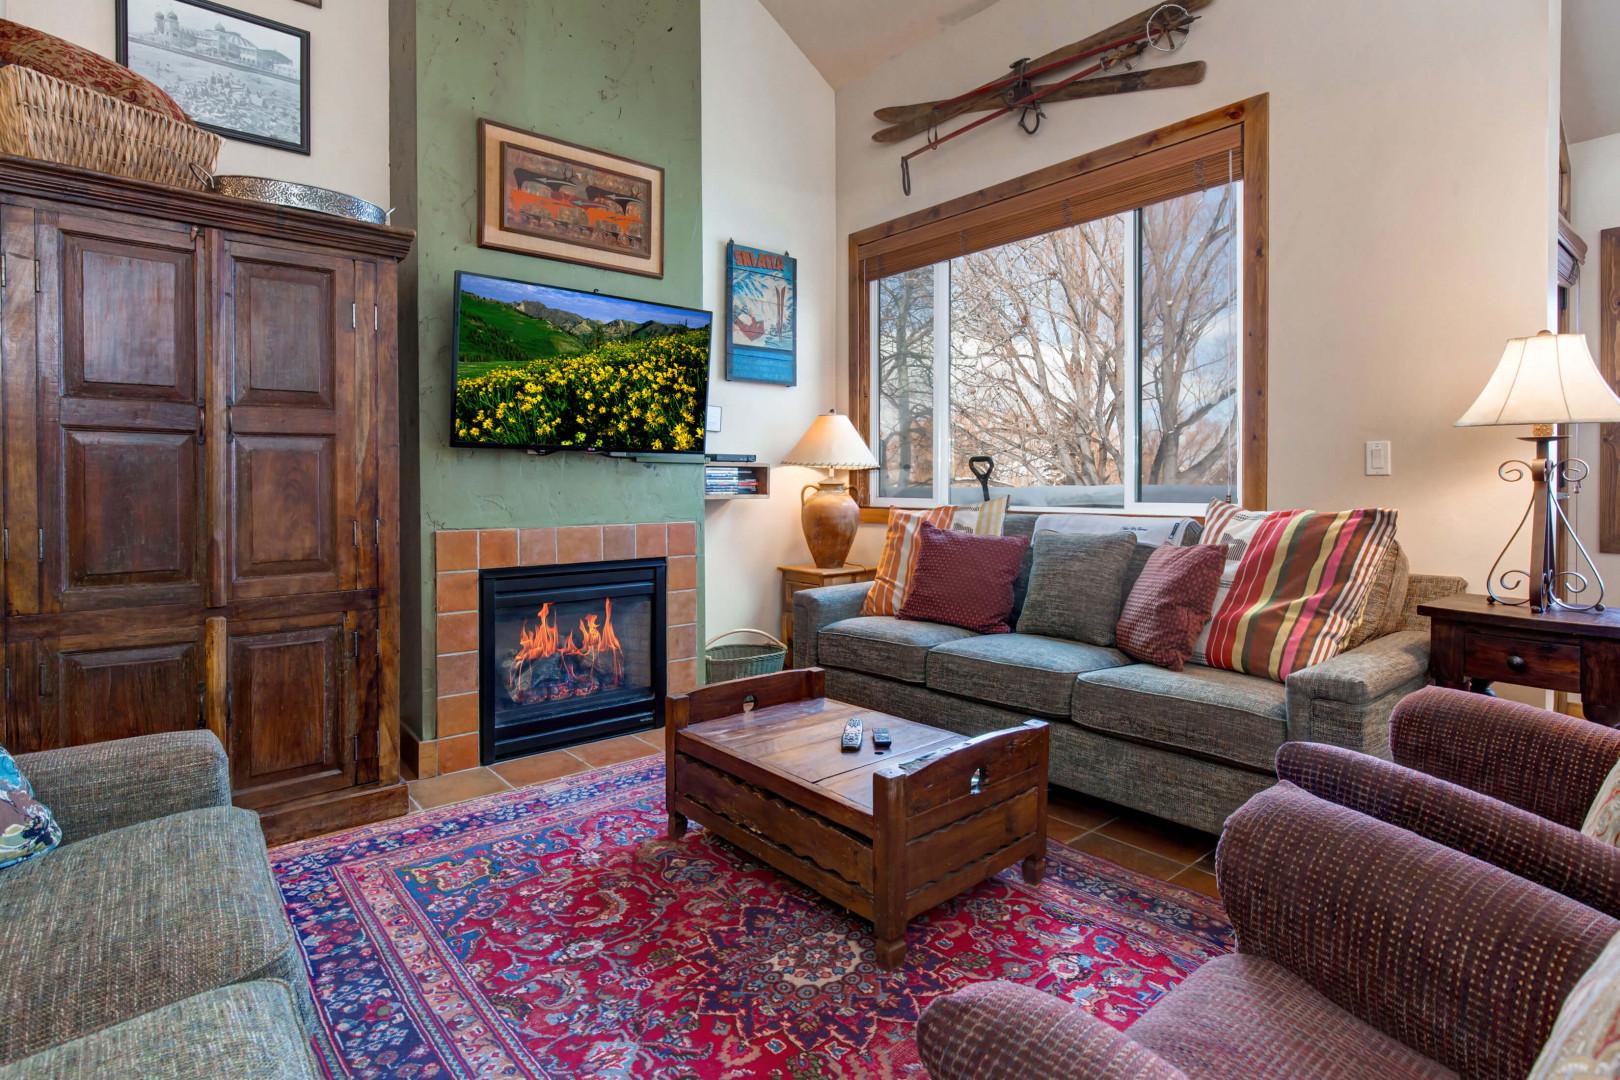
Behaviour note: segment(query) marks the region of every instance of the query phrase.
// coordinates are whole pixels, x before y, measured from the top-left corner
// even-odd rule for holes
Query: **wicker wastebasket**
[[[787,651],[787,645],[764,630],[744,628],[727,632],[710,639],[705,646],[707,681],[711,683],[778,672],[783,669]],[[756,643],[717,645],[723,639],[742,634],[752,634],[765,639],[769,644]]]

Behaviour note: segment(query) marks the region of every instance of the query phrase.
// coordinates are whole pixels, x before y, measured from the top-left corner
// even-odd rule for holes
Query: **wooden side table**
[[[811,565],[782,565],[777,568],[782,573],[782,587],[781,640],[792,647],[793,595],[797,592],[806,589],[870,581],[875,577],[875,567],[853,564],[846,564],[838,568],[826,569]]]
[[[1582,711],[1589,720],[1620,727],[1620,611],[1584,612],[1555,611],[1535,615],[1526,608],[1491,603],[1485,595],[1459,594],[1421,605],[1417,613],[1431,619],[1431,674],[1437,684],[1460,689],[1483,690],[1496,681],[1582,695]]]

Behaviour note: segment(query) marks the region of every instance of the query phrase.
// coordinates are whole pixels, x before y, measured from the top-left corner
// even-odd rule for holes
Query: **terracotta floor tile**
[[[1217,838],[1209,834],[1139,813],[1128,812],[1100,827],[1098,831],[1114,839],[1168,858],[1184,866],[1194,863],[1203,856],[1214,850]]]
[[[1103,835],[1100,830],[1085,834],[1071,845],[1076,849],[1105,859],[1131,870],[1167,881],[1184,870],[1183,865],[1166,858]]]
[[[408,785],[409,796],[425,809],[447,805],[498,792],[510,790],[510,785],[489,769],[481,767],[412,782]]]
[[[602,766],[651,755],[656,749],[632,734],[571,747],[569,751],[592,766]]]
[[[1091,831],[1089,827],[1074,825],[1053,817],[1048,821],[1048,838],[1060,843],[1073,846],[1074,842]]]
[[[408,813],[419,813],[423,812],[423,808],[412,798],[408,798]]]
[[[1119,809],[1111,804],[1075,793],[1053,788],[1049,791],[1048,812],[1049,818],[1089,830],[1111,820],[1120,813]]]
[[[581,759],[568,751],[550,751],[504,762],[491,766],[492,770],[514,787],[520,787],[541,783],[586,770],[589,766]]]
[[[1196,868],[1189,868],[1172,878],[1172,883],[1186,887],[1218,899],[1219,895],[1214,875]]]
[[[665,732],[664,728],[655,730],[635,733],[635,737],[646,743],[659,753],[666,752]]]
[[[1216,869],[1215,854],[1213,851],[1200,858],[1194,867],[1207,873],[1214,874]]]

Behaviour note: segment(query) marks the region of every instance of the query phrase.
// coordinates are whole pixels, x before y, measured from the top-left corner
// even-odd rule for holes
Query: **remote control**
[[[885,726],[874,729],[872,738],[874,751],[881,753],[891,749],[892,743],[889,731]]]
[[[860,749],[863,739],[863,727],[860,718],[852,718],[847,721],[841,739],[841,751],[846,752],[854,752]]]

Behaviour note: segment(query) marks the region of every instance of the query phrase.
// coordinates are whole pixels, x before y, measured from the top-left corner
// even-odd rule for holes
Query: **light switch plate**
[[[705,426],[706,434],[718,432],[722,430],[722,407],[717,405],[707,405]]]
[[[1365,442],[1365,474],[1369,476],[1387,476],[1392,475],[1391,443],[1386,440],[1373,440]]]

